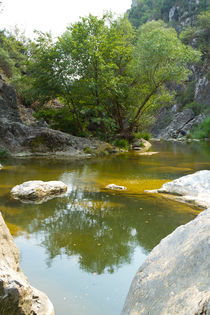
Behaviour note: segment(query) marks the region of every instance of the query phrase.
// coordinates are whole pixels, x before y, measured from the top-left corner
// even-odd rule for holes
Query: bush
[[[186,105],[185,104],[185,108],[187,108],[192,109],[195,115],[199,115],[202,111],[203,106],[204,107],[206,107],[200,104],[195,101],[190,103]]]
[[[88,154],[92,154],[93,152],[93,150],[91,148],[87,147],[84,148],[84,153]]]
[[[135,133],[134,136],[136,139],[144,139],[148,141],[150,140],[151,136],[149,133],[145,132],[138,132],[140,133]]]
[[[39,120],[44,120],[49,124],[52,129],[56,129],[67,133],[79,136],[87,136],[86,134],[82,133],[78,126],[76,121],[67,107],[64,107],[57,110],[53,108],[43,109],[37,111],[34,115],[35,118]]]
[[[121,148],[121,149],[125,149],[128,150],[129,148],[129,144],[128,140],[122,138],[120,139],[116,139],[114,143],[115,146]]]
[[[5,158],[9,157],[9,153],[4,149],[2,150],[0,150],[0,158]]]
[[[210,117],[208,117],[197,127],[196,127],[192,133],[192,138],[200,139],[209,138],[210,138]]]

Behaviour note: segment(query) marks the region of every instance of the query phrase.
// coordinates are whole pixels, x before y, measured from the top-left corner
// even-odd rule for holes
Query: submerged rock
[[[11,315],[11,314],[22,315],[27,315],[31,314],[38,315],[54,315],[54,309],[52,304],[48,297],[42,292],[32,287],[29,283],[27,279],[21,270],[19,264],[20,258],[19,251],[15,244],[13,239],[0,213],[0,314]]]
[[[163,184],[163,186],[155,191],[147,191],[150,192],[167,193],[169,194],[181,196],[177,199],[184,201],[193,203],[202,207],[206,208],[210,207],[210,171],[206,170],[202,170],[197,172],[193,174],[187,175],[170,182]]]
[[[59,181],[54,181],[44,182],[39,180],[35,180],[33,181],[29,181],[19,185],[16,185],[11,191],[11,196],[15,199],[17,199],[25,202],[30,201],[41,203],[41,202],[46,201],[55,197],[62,196],[64,195],[67,190],[67,187],[63,182]]]
[[[122,314],[142,315],[146,314],[155,315],[177,314],[181,315],[196,314],[210,314],[210,280],[209,276],[210,264],[210,209],[204,211],[195,219],[189,223],[179,227],[171,234],[162,240],[159,245],[154,248],[146,260],[139,269],[131,285]]]
[[[110,184],[106,186],[106,189],[115,190],[126,190],[127,188],[123,186],[119,186],[114,184]]]

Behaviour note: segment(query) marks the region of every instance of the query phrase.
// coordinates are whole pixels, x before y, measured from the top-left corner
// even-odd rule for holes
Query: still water
[[[13,235],[21,253],[21,265],[32,285],[47,293],[54,305],[56,315],[115,315],[120,314],[132,279],[139,267],[151,250],[155,246],[178,226],[186,223],[194,218],[198,213],[198,209],[170,200],[158,195],[146,194],[143,190],[159,188],[164,182],[204,169],[210,169],[210,145],[206,143],[193,143],[188,145],[179,143],[161,143],[157,142],[153,144],[152,151],[158,151],[158,154],[150,156],[141,156],[137,153],[127,153],[101,158],[79,161],[64,159],[32,158],[6,160],[1,161],[5,168],[0,171],[0,209]],[[69,186],[66,196],[61,198],[56,198],[39,205],[21,203],[10,199],[9,192],[14,185],[37,179],[46,181],[51,180],[60,180]],[[106,190],[105,186],[112,183],[125,186],[128,190],[120,192]]]

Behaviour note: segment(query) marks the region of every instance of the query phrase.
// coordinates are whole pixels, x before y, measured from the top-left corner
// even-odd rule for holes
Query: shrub
[[[5,158],[9,156],[9,154],[5,149],[1,149],[3,150],[0,150],[0,158]]]
[[[195,101],[190,103],[186,105],[185,104],[185,108],[187,108],[192,109],[195,115],[199,115],[202,111],[203,106],[204,107],[206,107],[200,104]]]
[[[210,138],[210,117],[207,117],[200,125],[196,127],[192,133],[192,138],[202,139],[206,138]]]
[[[114,141],[114,145],[117,147],[119,147],[119,148],[128,150],[129,148],[129,144],[128,140],[121,138],[122,139],[117,139]]]
[[[84,153],[88,154],[92,154],[93,152],[93,150],[89,147],[85,147],[84,149]]]
[[[134,136],[136,139],[144,139],[148,141],[150,140],[151,136],[149,133],[145,132],[138,132],[140,133],[135,133]]]

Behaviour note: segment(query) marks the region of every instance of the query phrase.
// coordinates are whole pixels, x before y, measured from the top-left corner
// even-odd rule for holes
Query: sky
[[[42,32],[47,32],[51,31],[54,36],[62,34],[65,30],[66,26],[77,21],[80,16],[86,16],[90,13],[96,15],[101,16],[105,10],[111,10],[118,15],[122,14],[131,7],[132,0],[2,0],[3,4],[3,11],[0,15],[0,29],[5,28],[11,30],[16,26],[22,31],[24,31],[28,37],[33,37],[33,29],[44,31]]]

